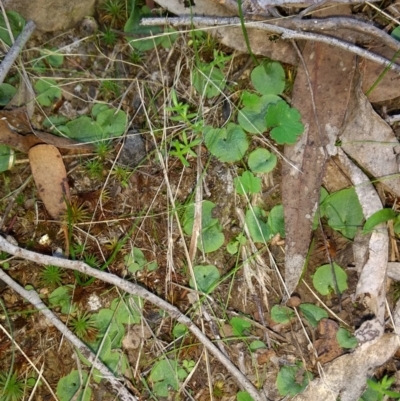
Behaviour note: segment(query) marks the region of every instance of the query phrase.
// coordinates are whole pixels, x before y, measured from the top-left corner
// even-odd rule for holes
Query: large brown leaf
[[[292,104],[300,111],[305,128],[305,132],[296,144],[292,146],[285,146],[284,155],[293,164],[283,163],[282,195],[284,207],[286,234],[285,277],[286,286],[289,294],[293,292],[301,276],[311,238],[313,218],[318,206],[321,183],[329,150],[329,144],[334,144],[344,120],[356,64],[355,56],[328,45],[308,42],[304,50],[303,55],[311,85],[314,100],[313,104],[306,71],[302,64],[299,67],[294,86]]]
[[[29,160],[33,176],[39,195],[45,206],[48,212],[54,219],[58,219],[67,209],[66,201],[70,199],[70,194],[66,171],[60,152],[56,147],[46,144],[42,144],[33,147],[29,151]]]

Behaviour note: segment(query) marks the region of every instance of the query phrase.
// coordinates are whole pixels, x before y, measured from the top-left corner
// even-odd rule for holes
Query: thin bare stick
[[[389,68],[400,74],[400,65],[392,63],[391,60],[347,42],[333,37],[309,32],[300,32],[272,24],[252,21],[245,24],[247,28],[254,28],[278,34],[282,39],[295,40],[309,40],[329,44],[350,52]],[[213,27],[230,26],[240,26],[240,19],[236,18],[221,18],[199,17],[181,17],[179,18],[150,18],[142,20],[141,23],[144,26],[160,25],[167,24],[174,26],[192,26],[193,24]]]
[[[110,371],[84,343],[74,335],[72,331],[68,329],[66,325],[61,322],[54,313],[50,311],[40,298],[35,290],[28,291],[18,284],[1,269],[0,270],[0,278],[16,292],[27,300],[49,320],[92,364],[95,368],[99,370],[102,375],[111,385],[122,401],[137,401],[137,398],[132,395],[124,386]]]
[[[7,54],[4,58],[0,65],[0,83],[4,83],[3,82],[6,76],[13,64],[17,58],[21,50],[25,45],[28,40],[32,34],[36,26],[33,21],[28,21],[23,30],[14,43]]]
[[[240,387],[249,393],[255,401],[268,401],[267,397],[256,389],[249,379],[240,372],[237,368],[208,338],[194,323],[177,308],[161,298],[138,285],[127,281],[115,275],[92,268],[83,262],[70,260],[41,254],[27,250],[14,245],[9,242],[0,235],[0,250],[21,258],[42,265],[52,265],[76,271],[111,284],[132,295],[139,296],[160,308],[168,312],[170,316],[186,326],[220,363],[224,365],[227,370],[232,376]],[[12,280],[0,269],[0,279],[11,285]],[[32,299],[31,292],[22,289],[24,293],[28,300]],[[41,302],[41,309],[48,308]],[[42,302],[39,297],[36,301]],[[8,281],[2,276],[6,275]],[[65,332],[65,327],[61,330]]]

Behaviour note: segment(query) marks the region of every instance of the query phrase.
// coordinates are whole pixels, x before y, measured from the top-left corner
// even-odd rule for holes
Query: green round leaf
[[[229,323],[231,326],[233,330],[233,334],[236,336],[241,336],[246,335],[247,330],[251,328],[251,324],[248,320],[238,317],[234,317],[230,319]]]
[[[70,401],[73,399],[79,401],[91,401],[91,390],[89,386],[83,395],[83,389],[88,378],[88,375],[86,371],[80,372],[76,370],[72,370],[70,374],[61,378],[57,385],[56,393],[60,401]],[[76,398],[77,393],[81,387],[82,391],[82,394]],[[83,383],[81,383],[81,375],[82,377]]]
[[[243,176],[235,177],[234,182],[235,189],[237,193],[242,195],[247,194],[253,194],[257,193],[261,191],[261,180],[259,177],[255,177],[251,172],[247,171],[246,171],[241,175]]]
[[[281,94],[285,87],[285,73],[283,68],[279,62],[264,62],[252,70],[251,75],[251,80],[255,89],[259,92],[264,95],[273,94]]]
[[[209,98],[219,95],[223,90],[225,86],[226,80],[224,73],[217,67],[212,65],[206,64],[202,64],[192,73],[192,84],[200,95]]]
[[[25,25],[25,21],[23,17],[18,13],[14,11],[6,11],[6,15],[12,31],[14,39],[16,39],[23,29]],[[12,46],[13,42],[10,37],[3,13],[0,13],[0,39],[5,42],[8,46]]]
[[[110,138],[121,136],[124,132],[126,128],[127,122],[127,117],[125,112],[121,110],[117,111],[117,113],[115,109],[109,109],[100,112],[97,116],[96,121],[102,128],[105,137]]]
[[[67,123],[66,126],[70,133],[69,137],[78,141],[83,142],[96,142],[102,140],[104,136],[102,127],[96,122],[87,116],[82,116],[78,118]]]
[[[295,314],[293,310],[285,306],[277,305],[276,305],[271,308],[271,319],[277,323],[280,323],[285,324],[290,322],[295,316]]]
[[[335,290],[335,279],[332,273],[332,268],[330,264],[325,264],[327,265],[320,266],[316,271],[313,277],[313,284],[315,288],[320,294],[324,295],[328,295],[330,292]],[[347,275],[345,271],[339,266],[335,263],[333,263],[337,284],[338,288],[341,294],[347,289]]]
[[[298,110],[289,106],[285,101],[281,100],[275,104],[271,104],[268,108],[266,115],[266,122],[267,128],[272,128],[270,135],[278,144],[294,144],[296,141],[298,136],[302,134],[304,130],[303,124],[299,121],[301,116]]]
[[[205,143],[209,151],[222,162],[234,162],[242,159],[249,146],[246,133],[237,125],[230,122],[226,128],[216,129],[209,127],[205,127],[204,137],[205,139]]]
[[[268,217],[268,226],[270,227],[271,233],[272,236],[278,233],[280,234],[281,238],[285,238],[285,231],[284,216],[283,205],[275,205],[271,210]]]
[[[269,226],[266,221],[265,213],[259,206],[254,206],[253,208],[246,211],[245,221],[250,233],[251,237],[254,242],[264,243],[272,237],[271,230]]]
[[[269,106],[281,100],[280,96],[272,95],[265,95],[260,97],[256,95],[252,94],[246,94],[246,96],[242,98],[242,100],[245,106],[239,111],[238,116],[238,124],[246,131],[250,133],[257,134],[262,133],[267,130],[267,125],[265,119],[266,113]]]
[[[278,374],[276,383],[279,393],[283,396],[288,395],[292,397],[304,390],[312,379],[312,374],[306,371],[305,370],[303,379],[299,382],[298,374],[301,368],[297,366],[283,366],[280,370]]]
[[[249,346],[250,350],[253,352],[259,349],[263,349],[267,348],[266,344],[263,342],[259,340],[255,340],[251,342]]]
[[[354,348],[358,345],[358,341],[357,338],[350,334],[346,329],[342,328],[340,328],[336,334],[336,338],[339,344],[342,348],[346,348],[350,349]]]
[[[354,188],[348,188],[336,192],[327,196],[321,204],[321,216],[327,216],[329,226],[340,232],[346,237],[350,239],[354,238],[358,229],[361,225],[364,218],[363,212],[357,195]]]
[[[5,83],[1,84],[0,85],[0,106],[6,106],[12,99],[16,93],[17,91],[15,87],[9,84]]]
[[[250,153],[248,160],[248,164],[253,173],[265,173],[269,172],[273,170],[277,163],[277,159],[276,155],[270,152],[267,149],[259,148]]]
[[[172,332],[174,337],[174,338],[178,338],[183,336],[188,333],[188,328],[184,325],[180,323],[177,323],[174,327]]]
[[[313,304],[306,303],[299,305],[299,308],[308,322],[309,322],[312,327],[315,328],[317,327],[319,321],[324,318],[328,318],[328,313],[323,309]]]
[[[202,292],[207,293],[212,290],[214,285],[220,278],[220,274],[217,268],[213,265],[200,265],[193,267],[194,274],[198,289]],[[190,286],[194,289],[194,284],[192,280],[190,280]]]
[[[58,86],[57,82],[55,80],[47,78],[43,78],[38,80],[35,84],[35,89],[38,93],[37,100],[41,105],[47,107],[51,105],[53,101],[61,98],[62,91]]]
[[[153,390],[157,397],[167,397],[169,393],[169,387],[178,391],[179,385],[178,379],[176,374],[178,366],[176,360],[171,360],[163,359],[155,364],[152,369],[150,374],[149,379],[153,384]]]
[[[247,391],[239,391],[236,396],[237,401],[254,401],[254,400]]]

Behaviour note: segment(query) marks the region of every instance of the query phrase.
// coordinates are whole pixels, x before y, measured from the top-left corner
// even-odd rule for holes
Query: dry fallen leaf
[[[296,144],[292,146],[286,145],[284,155],[291,164],[284,162],[282,170],[282,196],[286,228],[285,281],[289,295],[293,292],[302,273],[311,238],[313,218],[318,206],[321,183],[327,159],[334,145],[344,120],[356,64],[355,56],[328,45],[310,42],[306,44],[303,55],[307,71],[301,63],[298,70],[293,90],[292,106],[297,108],[302,116],[302,121],[305,126],[305,131]],[[311,82],[313,99],[309,89],[308,76]],[[315,105],[314,109],[312,99]]]
[[[45,206],[48,212],[54,219],[58,219],[67,210],[66,203],[70,198],[69,188],[66,171],[60,152],[55,146],[46,144],[41,144],[30,149],[28,155],[33,176],[39,195]]]

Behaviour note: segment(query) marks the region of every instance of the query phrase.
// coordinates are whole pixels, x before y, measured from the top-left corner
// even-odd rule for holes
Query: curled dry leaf
[[[323,364],[331,361],[344,353],[344,350],[340,346],[336,338],[336,335],[339,329],[339,325],[334,320],[328,319],[322,319],[318,322],[317,333],[317,338],[314,343],[314,347],[317,352],[318,357],[318,361]]]
[[[56,147],[46,144],[41,144],[30,149],[28,155],[33,176],[39,195],[45,206],[48,212],[54,219],[58,219],[66,210],[66,200],[70,200],[70,195],[66,171],[60,152]]]

